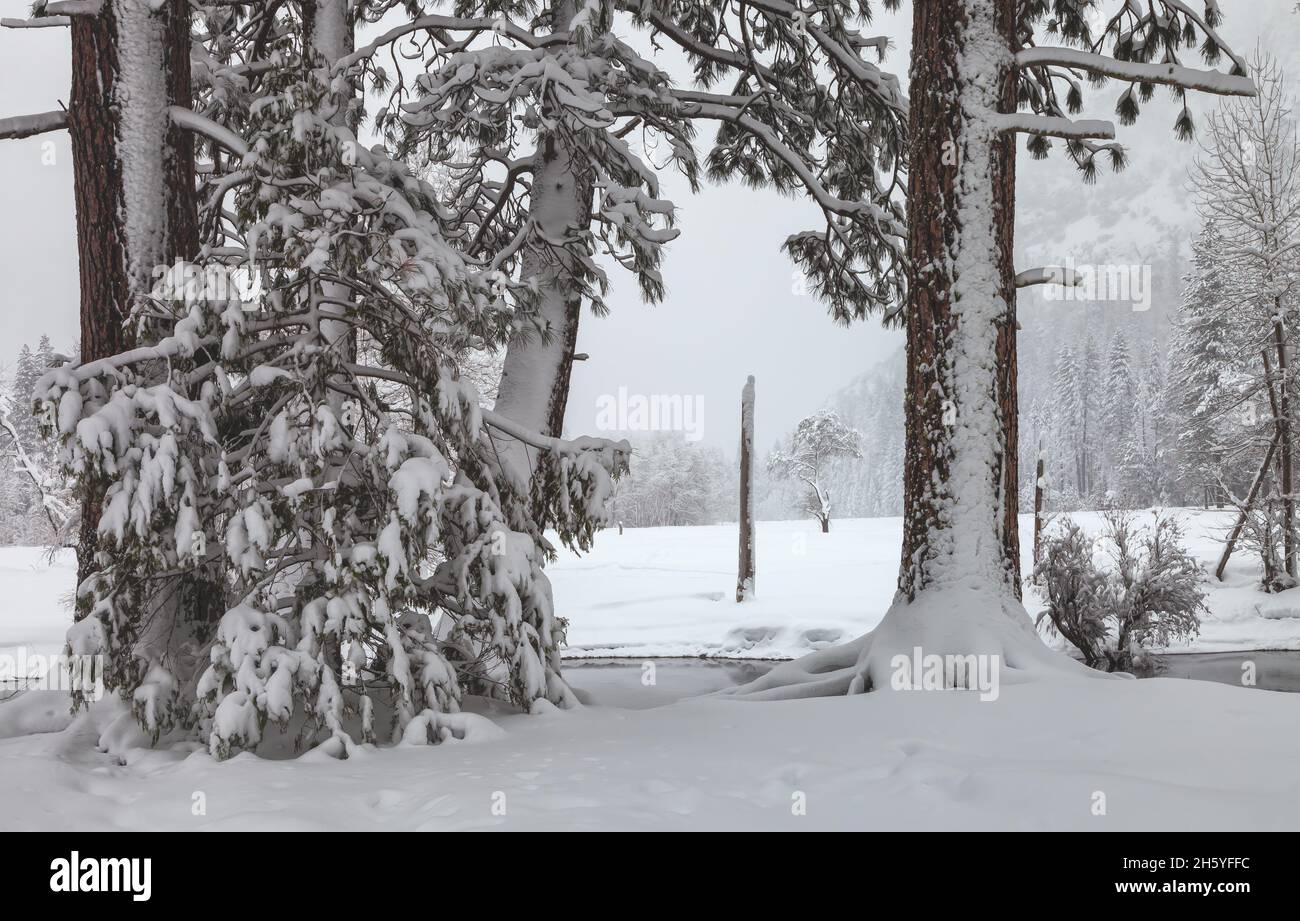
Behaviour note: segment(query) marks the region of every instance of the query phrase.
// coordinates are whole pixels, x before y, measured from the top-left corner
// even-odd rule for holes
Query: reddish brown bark
[[[947,267],[960,231],[957,222],[957,181],[962,144],[974,142],[963,137],[963,120],[958,95],[962,26],[967,20],[967,0],[931,0],[914,4],[913,49],[910,83],[910,147],[908,203],[910,277],[907,310],[907,371],[905,403],[904,528],[900,589],[911,598],[928,583],[929,535],[943,523],[934,485],[948,483],[951,454],[951,420],[945,420],[945,385],[951,365],[949,348],[957,321],[951,308],[955,276]],[[1006,133],[991,141],[1000,288],[1007,308],[997,327],[997,371],[993,397],[999,406],[1001,429],[996,478],[1000,485],[1000,533],[988,535],[1001,545],[1007,586],[1020,596],[1018,516],[1018,411],[1016,391],[1016,293],[1012,255],[1014,232],[1015,172],[1015,139]],[[998,32],[1007,42],[1002,111],[1015,111],[1015,84],[1009,51],[1014,45],[1016,0],[995,0]]]
[[[123,225],[123,168],[119,145],[119,97],[122,81],[116,35],[118,28],[114,2],[107,2],[98,16],[72,16],[72,81],[67,114],[72,151],[80,280],[80,358],[85,363],[130,349],[135,343],[134,333],[126,321],[142,282],[129,276],[130,255]],[[154,256],[160,264],[193,257],[198,251],[193,144],[188,133],[172,125],[164,148],[159,150],[167,193],[163,252]],[[189,9],[185,0],[171,0],[158,15],[166,17],[168,39],[163,58],[170,102],[188,106],[191,102]],[[105,483],[86,483],[78,547],[79,580],[90,572],[97,542],[96,531]]]

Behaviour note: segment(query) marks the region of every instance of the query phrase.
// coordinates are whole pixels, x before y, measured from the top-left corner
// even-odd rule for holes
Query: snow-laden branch
[[[484,424],[534,448],[570,454],[582,451],[613,449],[631,454],[631,445],[625,440],[615,441],[608,439],[586,436],[573,439],[564,439],[543,435],[494,411],[481,409],[480,414]]]
[[[340,59],[333,67],[335,72],[344,71],[355,64],[372,56],[380,49],[407,35],[422,31],[439,30],[453,32],[495,32],[529,48],[537,48],[552,44],[562,44],[568,41],[568,32],[560,32],[540,37],[507,20],[494,17],[467,18],[437,15],[430,15],[418,18],[389,30],[365,46]]]
[[[103,5],[102,0],[55,0],[46,4],[37,12],[39,16],[98,16],[102,10]]]
[[[743,107],[709,101],[709,94],[695,91],[674,91],[675,95],[689,106],[688,112],[695,117],[731,122],[743,128],[757,138],[769,152],[785,163],[799,178],[817,203],[827,212],[850,218],[869,218],[892,234],[905,237],[905,231],[897,221],[881,207],[869,201],[848,201],[838,198],[819,181],[799,155],[784,144],[769,126],[746,114]]]
[[[0,120],[0,139],[18,139],[58,130],[65,128],[67,124],[67,113],[60,110],[32,115],[20,116]]]
[[[1105,120],[1093,120],[1089,119],[1073,120],[1065,117],[1043,116],[1026,113],[1003,114],[996,113],[989,116],[992,124],[1000,130],[1071,139],[1092,139],[1111,140],[1115,138],[1115,129],[1113,123]]]
[[[246,156],[249,152],[248,146],[244,140],[232,131],[217,123],[187,108],[173,105],[169,110],[171,121],[178,126],[205,136],[240,156]]]
[[[33,19],[26,19],[4,18],[0,19],[0,27],[14,29],[69,27],[72,21],[66,16],[47,16]]]
[[[804,27],[826,54],[842,67],[863,85],[873,88],[881,102],[907,112],[908,103],[895,77],[885,73],[838,42],[820,26],[808,21]],[[749,0],[749,5],[766,12],[793,18],[796,14],[803,15],[802,7],[787,0]],[[852,30],[844,29],[846,35],[855,48],[874,47],[878,40],[864,38]]]
[[[1058,266],[1048,266],[1022,271],[1015,276],[1015,285],[1017,289],[1040,285],[1053,284],[1069,287],[1079,287],[1082,283],[1082,277],[1073,270]]]
[[[1057,65],[1095,75],[1137,82],[1175,86],[1219,95],[1238,96],[1253,96],[1256,92],[1254,81],[1244,76],[1236,76],[1213,70],[1201,70],[1172,63],[1145,63],[1119,60],[1106,56],[1064,47],[1030,47],[1016,53],[1016,65],[1022,68]]]

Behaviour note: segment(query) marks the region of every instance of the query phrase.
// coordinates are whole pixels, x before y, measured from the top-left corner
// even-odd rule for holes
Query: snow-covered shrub
[[[1094,542],[1077,523],[1067,518],[1063,520],[1056,531],[1043,540],[1039,562],[1034,571],[1034,580],[1046,595],[1047,607],[1039,616],[1039,623],[1049,622],[1058,634],[1080,651],[1086,664],[1096,668],[1100,660],[1099,649],[1105,638],[1106,629],[1100,601],[1104,594],[1105,579],[1094,564]]]
[[[260,288],[191,296],[168,289],[136,313],[142,347],[109,359],[54,370],[41,383],[67,470],[81,482],[106,485],[96,569],[79,589],[79,619],[68,635],[72,652],[106,656],[105,685],[130,701],[143,728],[155,738],[180,727],[200,732],[218,758],[259,745],[273,724],[306,746],[328,741],[341,754],[355,741],[397,741],[411,721],[456,711],[465,693],[491,694],[526,708],[543,699],[562,706],[573,700],[558,671],[563,632],[541,565],[554,552],[537,523],[540,513],[570,545],[585,547],[605,518],[612,477],[626,467],[627,445],[592,438],[569,442],[532,433],[481,408],[479,395],[458,373],[456,357],[468,349],[498,348],[529,319],[530,287],[458,252],[430,187],[378,149],[368,151],[332,109],[354,103],[349,89],[307,60],[294,60],[270,74],[247,109],[242,130],[248,146],[212,184],[208,210],[227,242],[201,258],[204,268],[248,270]],[[528,446],[539,467],[531,495],[504,472],[495,441],[502,437]]]
[[[1035,577],[1046,595],[1047,605],[1038,618],[1079,650],[1087,665],[1112,671],[1128,670],[1144,660],[1144,650],[1191,638],[1199,632],[1200,614],[1206,611],[1200,564],[1182,545],[1182,531],[1175,518],[1157,514],[1149,528],[1136,528],[1129,513],[1116,511],[1105,514],[1106,531],[1099,540],[1086,535],[1076,523],[1067,519],[1045,539]],[[1097,564],[1099,543],[1110,557],[1106,566]]]
[[[1284,591],[1295,587],[1297,581],[1285,571],[1285,544],[1286,522],[1284,503],[1278,494],[1280,490],[1275,487],[1258,498],[1253,506],[1246,510],[1239,539],[1242,549],[1257,554],[1261,564],[1260,587],[1265,591],[1272,593]]]

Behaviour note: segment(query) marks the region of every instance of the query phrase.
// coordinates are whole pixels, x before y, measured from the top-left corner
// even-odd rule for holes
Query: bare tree
[[[1227,102],[1209,117],[1204,147],[1193,174],[1200,210],[1222,238],[1222,249],[1234,288],[1231,306],[1237,349],[1257,359],[1263,346],[1275,355],[1276,369],[1269,369],[1265,351],[1263,364],[1248,362],[1255,370],[1243,399],[1257,400],[1267,392],[1276,439],[1283,567],[1291,585],[1297,578],[1297,550],[1293,460],[1294,399],[1297,382],[1292,363],[1297,301],[1300,290],[1300,149],[1282,72],[1276,61],[1261,52],[1250,62],[1260,91],[1254,98]]]
[[[790,439],[788,447],[774,451],[769,457],[767,465],[769,473],[777,479],[792,479],[806,486],[805,509],[817,519],[823,533],[828,533],[831,517],[831,494],[823,482],[828,462],[837,457],[861,458],[861,434],[844,423],[834,411],[822,410],[800,421]]]

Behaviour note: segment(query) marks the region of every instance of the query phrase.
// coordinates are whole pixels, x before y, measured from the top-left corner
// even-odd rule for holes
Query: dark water
[[[1253,663],[1256,688],[1275,691],[1300,692],[1300,651],[1257,651],[1244,652],[1185,654],[1158,656],[1159,669],[1154,677],[1190,678],[1241,686],[1246,672],[1243,666],[1248,662]]]
[[[631,709],[646,709],[742,684],[762,675],[779,663],[766,660],[749,660],[684,658],[680,659],[569,659],[564,662],[564,674],[584,702]],[[1166,655],[1157,657],[1156,673],[1142,676],[1204,680],[1241,686],[1246,661],[1254,664],[1255,689],[1300,693],[1300,651],[1252,651],[1244,652]]]

